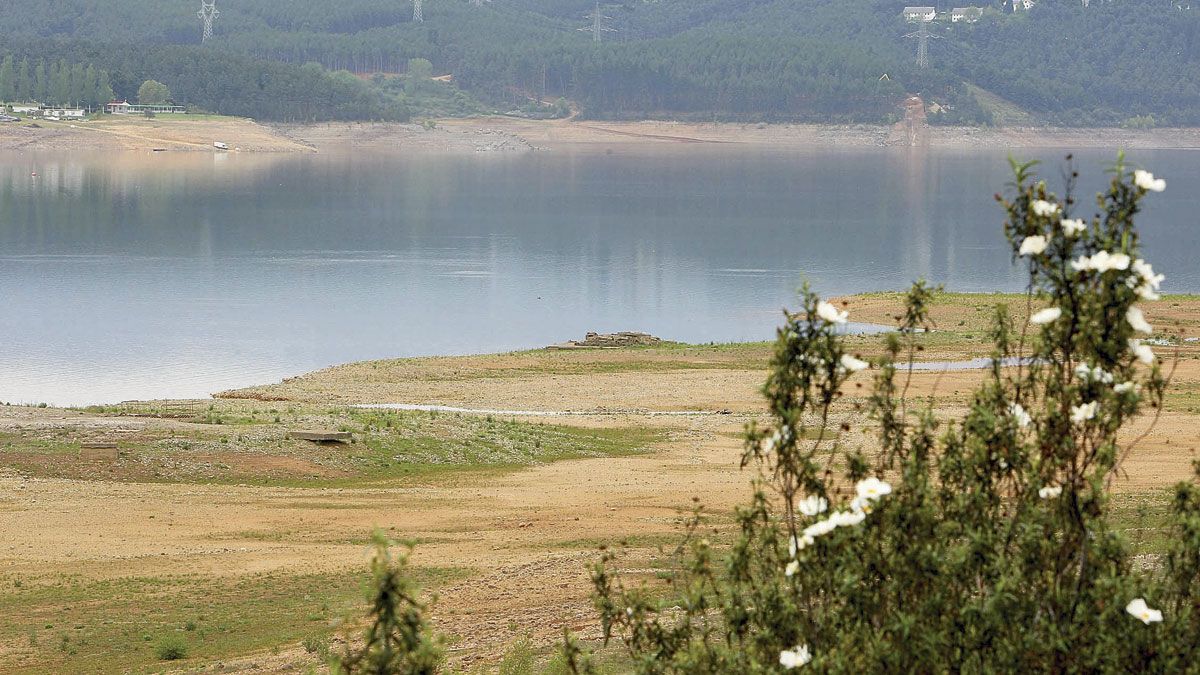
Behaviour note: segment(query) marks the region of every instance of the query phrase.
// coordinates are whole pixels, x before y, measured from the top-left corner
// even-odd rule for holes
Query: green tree
[[[54,104],[59,105],[68,105],[71,101],[71,68],[64,58],[57,63],[53,64],[50,76],[52,89],[51,94]]]
[[[137,97],[139,104],[167,104],[172,98],[171,93],[167,86],[155,80],[146,80],[138,89]]]
[[[21,61],[17,74],[16,81],[16,99],[23,101],[29,101],[34,99],[34,87],[28,58]]]
[[[429,634],[430,630],[426,617],[427,607],[418,597],[418,589],[407,573],[408,553],[392,554],[392,544],[380,530],[374,534],[374,552],[371,563],[372,581],[369,592],[370,622],[364,635],[364,642],[358,650],[351,649],[334,670],[349,675],[435,675],[442,660],[442,649]]]
[[[70,69],[70,100],[73,105],[92,105],[92,97],[88,94],[89,82],[86,69],[84,65],[80,63],[74,63]]]
[[[16,88],[16,74],[13,56],[10,54],[5,56],[2,63],[0,63],[0,102],[11,102],[17,99]]]
[[[433,74],[433,65],[429,60],[422,58],[414,58],[409,60],[407,67],[407,73],[406,90],[411,94],[415,94],[428,88]]]
[[[34,78],[33,99],[38,102],[46,103],[50,93],[49,81],[45,61],[43,60],[38,62],[35,71]]]

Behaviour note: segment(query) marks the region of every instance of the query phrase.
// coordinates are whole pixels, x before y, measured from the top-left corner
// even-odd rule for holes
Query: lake
[[[1024,283],[1001,236],[1002,213],[991,197],[1010,178],[1005,152],[894,149],[790,152],[691,149],[662,152],[481,154],[476,156],[316,155],[303,156],[6,154],[0,172],[0,401],[73,405],[136,399],[199,397],[227,388],[269,382],[332,364],[381,357],[488,352],[539,347],[597,331],[638,330],[689,343],[770,339],[782,306],[794,304],[795,290],[806,279],[823,295],[901,288],[920,276],[962,291],[1018,290]],[[1139,151],[1129,158],[1169,180],[1167,193],[1153,196],[1142,220],[1147,259],[1167,275],[1166,292],[1200,292],[1200,155],[1193,151]],[[1115,152],[1084,152],[1079,159],[1088,195],[1100,188]],[[1049,161],[1042,171],[1052,185],[1060,185],[1059,151],[1022,153]]]

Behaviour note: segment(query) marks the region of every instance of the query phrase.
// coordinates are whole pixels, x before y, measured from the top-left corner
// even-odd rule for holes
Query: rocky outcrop
[[[656,345],[663,341],[659,338],[642,332],[621,332],[609,334],[600,334],[593,332],[589,332],[582,341],[573,340],[550,347],[554,349],[592,348],[613,348]]]

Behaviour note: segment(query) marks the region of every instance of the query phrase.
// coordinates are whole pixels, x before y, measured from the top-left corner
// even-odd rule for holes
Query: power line
[[[584,27],[576,29],[582,32],[591,32],[593,35],[593,41],[599,43],[601,39],[602,34],[606,32],[616,32],[616,29],[607,26],[605,22],[613,20],[613,17],[604,15],[601,11],[599,0],[597,0],[594,11],[585,16],[593,21],[591,27]]]

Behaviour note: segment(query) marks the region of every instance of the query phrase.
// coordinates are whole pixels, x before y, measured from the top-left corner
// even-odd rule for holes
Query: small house
[[[929,6],[911,6],[903,8],[903,19],[908,22],[932,22],[936,17],[936,8]]]
[[[143,115],[147,113],[162,115],[187,113],[187,109],[183,106],[177,106],[173,103],[131,103],[127,101],[109,101],[104,108],[104,112],[113,115]]]
[[[957,23],[961,22],[970,23],[975,23],[983,16],[983,9],[978,7],[962,7],[952,9],[951,14],[951,19],[952,23]]]
[[[139,114],[181,114],[186,112],[186,107],[172,104],[131,104],[124,100],[120,101],[114,101],[109,102],[105,107],[106,112],[110,114],[134,115]]]

